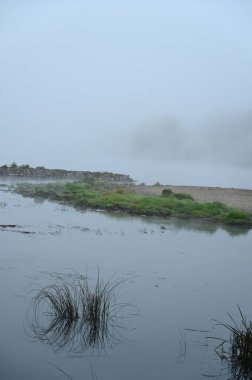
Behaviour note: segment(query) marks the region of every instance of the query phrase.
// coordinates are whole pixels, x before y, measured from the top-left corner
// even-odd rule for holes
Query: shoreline
[[[170,189],[174,193],[182,193],[190,194],[195,201],[203,203],[210,202],[220,202],[229,207],[235,208],[246,212],[250,215],[252,215],[252,190],[248,189],[199,186],[173,185],[154,185],[138,184],[128,175],[118,173],[104,172],[78,171],[74,171],[59,169],[48,169],[41,166],[39,167],[33,168],[28,165],[23,165],[19,166],[13,163],[11,166],[6,165],[0,166],[0,180],[15,179],[19,180],[23,182],[27,179],[28,181],[32,179],[36,180],[51,181],[57,181],[62,180],[67,182],[80,181],[84,181],[91,184],[95,181],[108,182],[114,187],[124,187],[129,189],[133,189],[136,194],[147,196],[161,196],[164,189]]]
[[[237,208],[248,213],[252,216],[252,190],[247,189],[231,188],[214,187],[194,186],[185,186],[167,185],[153,185],[155,186],[147,185],[134,185],[133,187],[135,191],[139,194],[153,196],[161,196],[163,189],[169,189],[176,193],[187,193],[191,195],[196,201],[201,202],[219,202],[223,203],[227,206]]]
[[[160,194],[165,187],[159,186],[140,186],[136,185],[115,187],[104,187],[104,184],[95,185],[83,182],[74,182],[62,184],[55,182],[56,183],[38,184],[40,185],[29,184],[17,185],[14,191],[24,196],[35,198],[42,198],[62,203],[66,203],[77,208],[85,209],[104,210],[111,212],[115,212],[126,213],[132,215],[164,217],[194,218],[232,225],[237,225],[251,228],[252,224],[252,219],[250,214],[242,211],[238,208],[230,207],[219,201],[212,201],[208,200],[204,202],[200,202],[193,198],[189,194],[177,194],[171,191],[166,193]],[[183,187],[184,193],[188,190],[188,187]]]

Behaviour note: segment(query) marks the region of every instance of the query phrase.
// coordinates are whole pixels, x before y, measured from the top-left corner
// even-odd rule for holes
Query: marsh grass
[[[216,352],[221,359],[228,362],[231,375],[231,379],[246,380],[252,380],[252,322],[247,320],[241,310],[238,305],[239,314],[241,319],[239,325],[230,314],[228,314],[233,324],[227,324],[218,322],[218,324],[226,329],[229,333],[229,339],[220,339],[221,343],[216,347]]]
[[[22,185],[16,188],[16,192],[28,196],[42,198],[70,204],[78,208],[100,209],[115,212],[122,212],[134,215],[138,215],[167,217],[172,216],[184,218],[201,218],[227,224],[250,226],[252,225],[252,219],[249,214],[239,210],[228,207],[219,202],[213,202],[201,203],[194,201],[189,194],[173,193],[168,192],[160,196],[146,196],[137,194],[130,188],[122,188],[124,187],[110,189],[104,188],[99,184],[92,185],[89,183],[80,182],[76,183],[52,183],[44,185]]]
[[[70,351],[77,353],[83,352],[89,349],[103,349],[108,346],[111,347],[119,341],[119,336],[115,330],[124,327],[119,323],[121,318],[120,314],[129,304],[120,304],[116,302],[117,290],[120,282],[111,280],[106,282],[101,281],[98,271],[96,282],[92,285],[87,276],[83,276],[79,274],[75,274],[69,278],[62,276],[54,283],[36,291],[28,311],[28,324],[33,337],[54,347],[55,350],[60,350],[67,345]]]

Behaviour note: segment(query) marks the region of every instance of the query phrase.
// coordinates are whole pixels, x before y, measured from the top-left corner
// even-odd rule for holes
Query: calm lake
[[[0,308],[1,322],[0,337],[1,345],[0,378],[4,380],[43,380],[47,379],[100,380],[179,380],[183,379],[194,380],[210,377],[224,380],[230,377],[227,363],[221,361],[215,352],[218,341],[206,337],[224,337],[228,335],[224,328],[216,325],[214,319],[224,322],[230,322],[227,312],[239,321],[237,303],[248,318],[252,319],[251,273],[252,263],[252,231],[200,222],[174,219],[165,220],[105,214],[101,212],[79,211],[67,206],[38,199],[34,200],[6,191],[5,187],[0,184],[0,282]],[[74,343],[58,344],[34,335],[29,314],[34,293],[39,288],[53,283],[61,276],[73,276],[76,272],[89,275],[91,283],[96,280],[98,269],[100,277],[106,282],[112,278],[120,281],[116,294],[116,302],[128,305],[120,311],[118,327],[110,330],[107,342],[103,347],[88,347],[84,350],[75,350]]]

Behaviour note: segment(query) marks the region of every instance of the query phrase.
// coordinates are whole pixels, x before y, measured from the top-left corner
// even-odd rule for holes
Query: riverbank
[[[248,214],[252,215],[252,190],[244,189],[227,188],[213,187],[191,186],[161,186],[135,185],[133,187],[136,193],[148,196],[161,196],[163,189],[171,189],[175,193],[186,193],[191,195],[196,201],[201,202],[220,202],[230,207],[237,208],[248,213]]]
[[[68,182],[81,181],[82,184],[76,183],[69,187],[62,184],[44,186],[20,187],[18,191],[29,196],[40,196],[60,201],[67,201],[77,207],[101,208],[112,211],[119,211],[139,215],[147,215],[203,218],[230,224],[252,225],[252,190],[214,187],[159,185],[135,185],[134,181],[129,175],[106,172],[72,171],[60,169],[47,169],[41,166],[33,168],[28,165],[18,165],[14,163],[10,165],[4,165],[0,167],[0,178],[16,178],[21,180],[37,179]],[[162,197],[164,191],[171,191],[170,197]],[[191,198],[185,197],[189,194]]]
[[[108,184],[99,182],[90,184],[85,182],[58,183],[56,182],[47,184],[20,184],[15,187],[14,191],[24,196],[47,199],[71,205],[78,208],[85,209],[106,210],[112,212],[119,212],[134,215],[164,217],[194,218],[211,221],[211,222],[250,227],[252,226],[252,217],[247,213],[235,208],[231,208],[220,202],[206,202],[202,203],[195,200],[191,195],[184,193],[176,193],[167,188],[162,190],[161,195],[156,194],[154,195],[141,194],[140,191],[151,191],[150,188],[145,186],[141,188],[136,186],[122,187],[115,187]]]

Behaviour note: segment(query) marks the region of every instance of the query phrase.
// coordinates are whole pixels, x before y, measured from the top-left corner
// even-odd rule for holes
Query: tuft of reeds
[[[33,337],[42,341],[54,347],[54,349],[59,350],[68,345],[71,352],[83,352],[90,348],[95,349],[103,349],[107,346],[113,346],[118,340],[115,333],[115,329],[123,327],[119,322],[120,312],[129,304],[117,304],[116,299],[117,289],[121,281],[106,281],[100,280],[99,271],[94,285],[90,284],[88,277],[76,273],[68,278],[64,276],[59,277],[55,283],[38,290],[32,299],[32,303],[28,313],[28,323]]]
[[[218,322],[218,324],[226,328],[230,334],[229,339],[221,339],[221,342],[216,349],[217,354],[222,360],[226,360],[229,364],[231,375],[231,379],[248,380],[252,379],[252,322],[247,320],[241,310],[238,305],[238,308],[241,319],[239,325],[230,314],[228,314],[233,324],[227,324]]]

